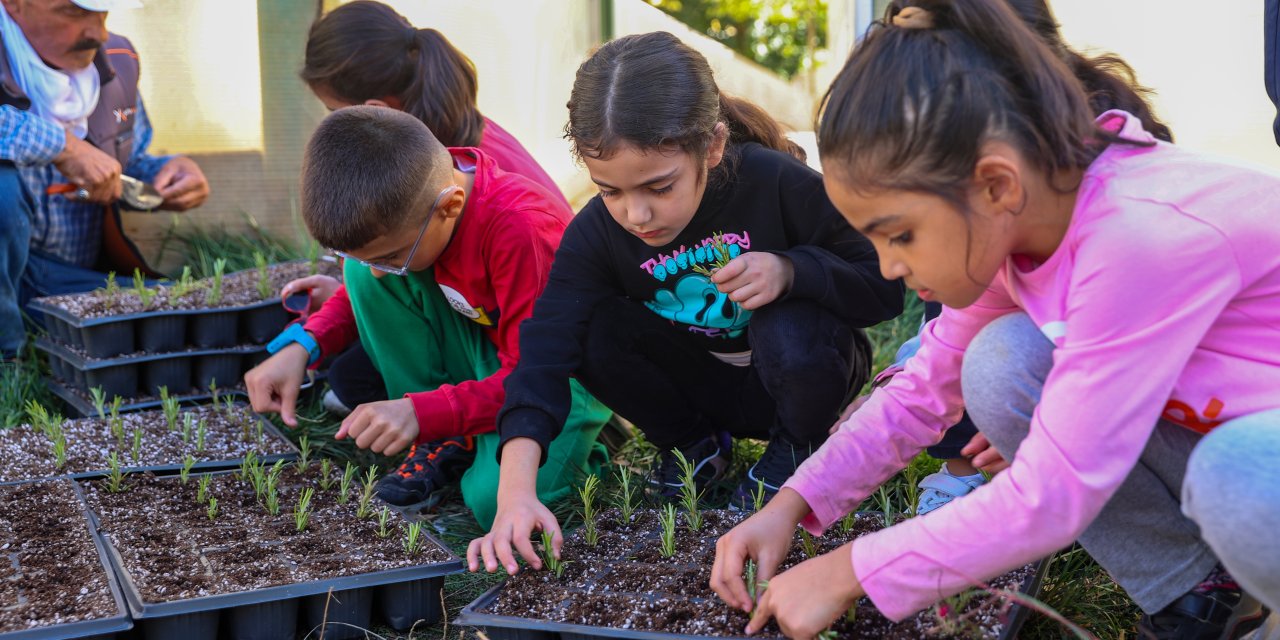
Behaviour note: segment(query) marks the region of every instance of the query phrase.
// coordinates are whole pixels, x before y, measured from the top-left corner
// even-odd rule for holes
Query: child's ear
[[[727,126],[722,122],[718,122],[713,129],[713,138],[707,152],[706,166],[708,170],[712,169],[719,165],[723,159],[729,136],[729,131]]]
[[[466,192],[460,187],[455,187],[449,194],[444,197],[439,207],[440,215],[447,219],[459,217],[464,210],[466,199]]]
[[[985,146],[980,157],[975,165],[973,192],[975,199],[974,205],[978,212],[993,215],[1021,213],[1026,201],[1021,166],[1017,160],[1016,155],[1011,146],[1001,143],[992,143]]]

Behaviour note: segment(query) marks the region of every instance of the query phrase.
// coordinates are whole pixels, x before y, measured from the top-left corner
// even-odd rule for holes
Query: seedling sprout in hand
[[[702,265],[694,265],[693,271],[709,278],[719,269],[727,265],[731,260],[728,247],[723,239],[723,232],[717,232],[712,235],[711,249],[714,256],[709,269]]]

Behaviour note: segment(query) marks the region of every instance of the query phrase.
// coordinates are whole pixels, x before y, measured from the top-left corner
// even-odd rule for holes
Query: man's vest
[[[135,49],[127,38],[111,33],[107,42],[99,51],[94,60],[101,80],[99,103],[88,119],[86,140],[101,150],[117,159],[123,169],[127,167],[134,147],[133,135],[138,103],[139,60]],[[153,275],[137,248],[124,234],[118,210],[113,206],[106,208],[103,229],[103,248],[99,267],[103,270],[114,269],[122,273],[131,273],[135,267]],[[5,48],[0,40],[0,105],[10,105],[21,110],[29,110],[31,102],[13,79]]]

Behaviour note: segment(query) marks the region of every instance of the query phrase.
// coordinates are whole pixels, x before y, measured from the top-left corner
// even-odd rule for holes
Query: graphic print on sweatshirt
[[[641,263],[640,268],[664,285],[655,291],[653,300],[645,302],[646,307],[663,318],[688,326],[689,331],[709,337],[731,339],[743,335],[749,323],[751,311],[743,309],[717,288],[710,278],[712,271],[751,248],[750,237],[745,230],[740,233],[716,233],[696,243],[691,247],[682,245],[671,254],[660,254]]]

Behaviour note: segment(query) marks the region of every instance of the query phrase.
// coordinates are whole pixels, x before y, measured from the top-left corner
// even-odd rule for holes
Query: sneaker
[[[441,500],[440,490],[459,478],[474,461],[476,454],[476,445],[474,436],[466,436],[412,446],[404,462],[395,470],[378,481],[375,491],[378,497],[389,504],[410,511],[431,509]]]
[[[345,405],[338,397],[334,391],[331,389],[326,391],[322,398],[322,405],[324,409],[330,413],[341,417],[349,415],[353,409]]]
[[[968,476],[958,476],[951,474],[944,462],[941,471],[929,475],[922,479],[918,486],[923,491],[919,494],[916,515],[924,515],[941,507],[960,497],[966,495],[987,482],[985,476],[980,473]]]
[[[1235,640],[1244,638],[1262,625],[1269,611],[1256,600],[1244,592],[1225,570],[1218,568],[1204,582],[1157,613],[1143,616],[1139,623],[1139,635],[1158,640]]]
[[[800,464],[810,456],[816,448],[797,445],[780,436],[774,436],[768,443],[761,457],[748,471],[729,502],[730,511],[754,511],[757,498],[757,493],[763,492],[760,502],[761,507],[780,491],[782,486],[794,473]]]
[[[719,432],[687,447],[679,448],[685,459],[693,464],[696,487],[700,493],[712,482],[722,477],[731,464],[732,444],[730,436],[724,432]],[[649,492],[652,496],[668,499],[676,498],[684,486],[681,469],[673,450],[660,452],[658,465],[649,475]]]

